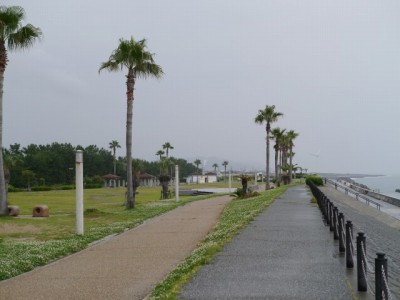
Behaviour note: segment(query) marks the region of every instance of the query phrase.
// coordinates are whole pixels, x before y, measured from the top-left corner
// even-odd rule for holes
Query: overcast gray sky
[[[100,63],[107,60],[112,51],[117,47],[119,38],[147,39],[149,51],[156,53],[156,62],[164,68],[165,76],[160,80],[151,79],[137,81],[134,107],[133,136],[133,156],[155,161],[155,154],[167,140],[173,145],[172,155],[189,159],[215,157],[220,165],[224,159],[242,170],[262,169],[265,164],[265,128],[253,122],[258,110],[272,104],[285,115],[275,126],[301,133],[295,142],[295,162],[309,171],[392,174],[399,173],[400,57],[400,2],[396,0],[329,0],[275,0],[271,1],[207,0],[138,1],[70,0],[64,1],[44,0],[2,1],[2,5],[19,5],[25,8],[28,22],[43,29],[44,38],[28,51],[11,53],[5,76],[4,97],[4,144],[44,144],[56,141],[86,146],[92,144],[107,148],[110,140],[118,140],[123,147],[116,154],[124,156],[126,111],[125,72],[98,74]],[[207,167],[211,168],[212,159],[208,159]]]

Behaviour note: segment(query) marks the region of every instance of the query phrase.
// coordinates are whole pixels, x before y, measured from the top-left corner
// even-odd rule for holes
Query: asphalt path
[[[311,197],[305,186],[291,187],[282,197],[276,200],[247,227],[238,235],[216,256],[211,264],[203,266],[195,277],[182,288],[181,298],[186,299],[352,299],[352,288],[347,284],[346,271],[332,237],[323,222],[319,209],[310,202]]]

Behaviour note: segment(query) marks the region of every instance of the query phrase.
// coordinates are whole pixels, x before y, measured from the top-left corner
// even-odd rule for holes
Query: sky
[[[4,119],[3,142],[5,147],[18,142],[23,146],[56,142],[87,146],[92,144],[106,148],[112,140],[118,140],[122,147],[116,155],[125,156],[126,102],[125,70],[116,73],[98,72],[101,63],[107,60],[121,38],[146,39],[148,47],[165,73],[162,79],[140,79],[136,81],[133,120],[133,157],[153,161],[165,142],[170,142],[174,147],[169,154],[193,161],[198,158],[206,161],[205,168],[211,170],[214,162],[220,165],[226,159],[232,168],[247,171],[265,168],[265,127],[255,124],[254,119],[259,110],[270,104],[285,115],[272,126],[296,131],[294,163],[313,172],[381,174],[399,174],[400,49],[400,2],[396,0],[379,1],[363,0],[255,0],[245,1],[233,0],[203,1],[183,0],[157,1],[118,0],[113,2],[101,0],[77,1],[25,0],[21,1],[1,1],[3,6],[20,5],[27,11],[24,23],[30,23],[42,29],[43,38],[30,49],[11,53],[5,75],[3,102]]]

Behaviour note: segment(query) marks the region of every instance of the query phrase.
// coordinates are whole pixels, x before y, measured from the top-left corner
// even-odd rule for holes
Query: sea
[[[395,191],[396,189],[400,189],[400,175],[386,175],[382,176],[371,176],[359,178],[350,178],[356,182],[363,184],[367,186],[371,189],[383,194],[396,198],[400,199],[400,193]]]

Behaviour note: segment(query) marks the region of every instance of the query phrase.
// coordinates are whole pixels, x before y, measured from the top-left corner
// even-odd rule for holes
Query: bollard
[[[346,223],[346,267],[348,268],[352,268],[354,267],[353,252],[352,250],[353,248],[352,242],[353,243],[352,239],[353,227],[352,222],[348,220]]]
[[[363,252],[361,248],[361,243],[363,243],[365,252],[366,250],[366,242],[365,244],[366,238],[363,232],[359,232],[356,241],[357,239],[357,275],[358,287],[358,291],[367,291],[366,270],[366,259],[363,254]],[[363,268],[363,264],[364,266],[364,271]]]
[[[327,226],[329,223],[329,205],[330,201],[327,197],[326,199],[326,203],[324,213]]]
[[[335,206],[334,205],[333,212],[333,219],[334,227],[333,225],[334,240],[338,240],[339,239],[338,230],[338,208]]]
[[[334,206],[333,203],[331,203],[330,208],[330,213],[329,211],[330,217],[330,231],[332,232],[334,228],[334,215],[333,210]]]
[[[343,228],[344,221],[344,217],[343,213],[339,213],[338,219],[339,225],[339,252],[345,252],[345,246],[344,237],[345,239],[344,232],[344,226]]]
[[[388,282],[387,267],[387,258],[385,258],[385,254],[383,253],[377,253],[377,258],[375,258],[375,290],[376,300],[384,300],[389,299],[389,291],[388,291],[386,286],[385,281]],[[385,276],[382,272],[382,267],[385,274]]]

